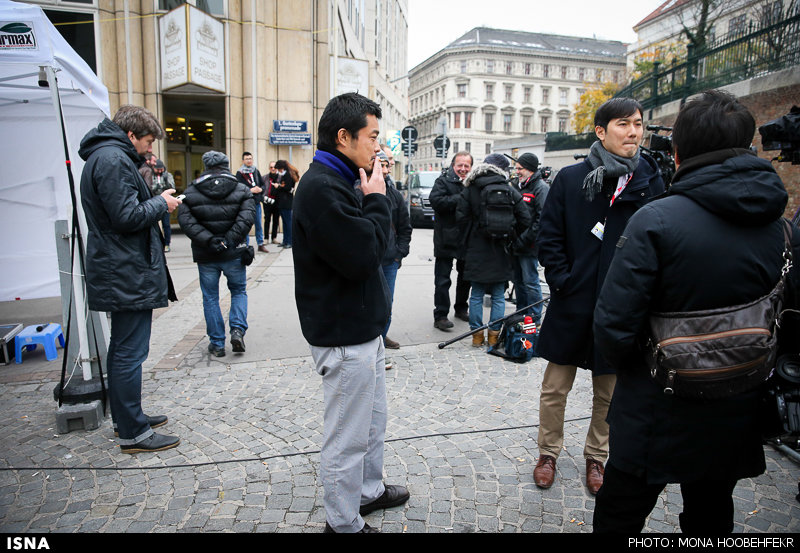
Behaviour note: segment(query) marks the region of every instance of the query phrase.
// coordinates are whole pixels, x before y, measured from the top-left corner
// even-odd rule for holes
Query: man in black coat
[[[684,508],[679,517],[682,533],[714,535],[733,531],[734,506],[731,495],[738,479],[760,475],[766,468],[759,424],[759,398],[757,390],[726,398],[697,400],[668,395],[649,376],[642,346],[647,337],[648,314],[655,312],[683,312],[729,307],[750,302],[768,294],[777,284],[783,265],[784,235],[782,218],[789,196],[770,162],[758,157],[749,149],[756,125],[750,112],[726,92],[708,91],[683,105],[674,124],[673,139],[677,170],[668,194],[637,212],[631,219],[621,239],[598,300],[594,323],[597,348],[616,370],[618,381],[609,413],[611,450],[605,481],[597,497],[593,523],[595,532],[639,533],[666,483],[680,483]],[[795,265],[789,274],[784,309],[800,308],[800,275],[796,260],[800,258],[800,232],[795,227],[792,239]]]
[[[550,190],[542,213],[539,235],[539,260],[544,266],[551,297],[541,329],[537,346],[538,354],[549,361],[544,374],[540,399],[540,423],[538,437],[540,456],[534,471],[534,480],[538,487],[549,488],[554,482],[556,461],[562,449],[565,406],[578,367],[592,371],[593,391],[592,415],[584,449],[586,464],[586,482],[590,493],[595,494],[602,484],[604,464],[608,454],[608,426],[605,419],[616,379],[612,370],[594,352],[592,326],[594,308],[618,239],[632,214],[665,189],[655,162],[639,150],[643,129],[642,108],[634,99],[614,98],[603,104],[595,114],[595,131],[598,138],[585,161],[560,170]]]
[[[463,227],[456,220],[456,209],[459,197],[464,188],[463,181],[473,166],[473,158],[469,152],[457,152],[446,172],[437,178],[429,195],[429,200],[435,212],[434,223],[434,255],[435,259],[434,274],[434,326],[441,330],[450,330],[454,325],[447,317],[451,306],[450,298],[451,276],[454,260],[456,264],[457,277],[454,307],[456,317],[465,321],[469,321],[468,302],[470,286],[464,275],[465,264]]]
[[[246,238],[255,218],[255,203],[250,188],[237,180],[230,170],[228,157],[218,151],[208,151],[201,157],[206,171],[186,189],[184,200],[178,215],[179,224],[191,242],[193,259],[198,265],[200,287],[203,295],[203,305],[209,342],[208,351],[219,358],[225,355],[225,323],[219,306],[219,282],[221,274],[225,275],[230,295],[229,325],[232,351],[241,353],[245,351],[244,336],[248,328],[247,319],[246,267],[241,260],[247,249]]]
[[[106,364],[112,418],[122,453],[161,451],[177,446],[180,440],[174,436],[157,434],[152,429],[167,423],[167,416],[146,416],[142,409],[142,364],[148,356],[153,309],[165,307],[171,301],[177,300],[166,265],[163,240],[158,224],[166,213],[172,212],[181,202],[171,195],[176,191],[171,188],[154,197],[138,170],[145,154],[151,151],[154,140],[163,138],[164,133],[160,124],[150,112],[140,106],[124,105],[115,114],[113,121],[105,119],[82,139],[79,154],[86,162],[81,175],[81,200],[88,228],[86,270],[86,290],[89,309],[111,314],[111,335]]]
[[[404,487],[385,484],[382,479],[384,442],[387,418],[385,350],[381,335],[388,320],[390,309],[389,290],[381,268],[391,229],[391,203],[385,192],[385,183],[378,160],[381,107],[355,92],[334,97],[325,108],[318,127],[318,149],[308,170],[301,179],[293,203],[293,255],[295,271],[295,295],[302,333],[309,343],[317,372],[322,376],[324,392],[324,415],[321,471],[327,533],[371,533],[376,531],[364,522],[363,516],[375,510],[400,505],[409,499],[409,493]]]
[[[539,161],[536,155],[532,153],[524,153],[514,162],[518,180],[515,186],[521,193],[524,202],[528,207],[531,218],[531,222],[528,228],[518,236],[513,245],[514,282],[518,309],[542,300],[542,295],[537,263],[538,249],[538,236],[542,212],[549,188],[545,182],[539,169]],[[541,303],[530,309],[534,323],[540,323],[543,307]]]
[[[255,235],[257,246],[259,252],[269,253],[269,251],[264,243],[264,233],[262,225],[262,210],[261,206],[265,196],[265,192],[262,186],[264,182],[263,178],[254,163],[254,158],[251,152],[245,151],[242,156],[242,164],[237,172],[235,176],[237,180],[248,187],[252,193],[255,204],[256,216],[255,223]]]

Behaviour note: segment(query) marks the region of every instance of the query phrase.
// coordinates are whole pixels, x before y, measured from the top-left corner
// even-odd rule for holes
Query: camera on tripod
[[[788,114],[762,125],[758,130],[762,137],[762,147],[766,151],[780,150],[780,154],[772,161],[790,162],[794,165],[800,164],[800,107],[794,105]]]
[[[676,169],[673,154],[672,137],[669,135],[658,134],[660,131],[672,133],[672,127],[668,127],[659,125],[647,125],[646,129],[653,132],[650,137],[649,143],[649,147],[642,149],[649,153],[654,159],[660,168],[665,184],[668,187],[674,175]]]

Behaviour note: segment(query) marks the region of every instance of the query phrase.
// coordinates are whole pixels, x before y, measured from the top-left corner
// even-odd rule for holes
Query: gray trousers
[[[384,443],[387,418],[387,406],[385,386],[385,352],[382,338],[379,336],[367,343],[340,347],[322,347],[310,346],[317,372],[322,376],[324,399],[323,443],[321,453],[321,477],[324,490],[323,499],[328,524],[338,533],[359,532],[365,523],[359,513],[359,507],[380,497],[384,493],[383,474]]]

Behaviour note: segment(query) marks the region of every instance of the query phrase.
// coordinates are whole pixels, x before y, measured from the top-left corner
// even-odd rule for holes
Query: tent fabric
[[[10,23],[23,23],[34,31],[36,47],[28,49],[7,48],[0,39],[0,134],[3,138],[4,159],[0,164],[0,235],[3,239],[0,249],[0,302],[61,296],[54,221],[72,219],[72,206],[61,131],[51,90],[38,84],[40,66],[55,68],[73,177],[78,186],[83,163],[77,153],[82,137],[109,114],[108,91],[99,79],[63,38],[39,7],[6,0],[0,0],[0,30]]]

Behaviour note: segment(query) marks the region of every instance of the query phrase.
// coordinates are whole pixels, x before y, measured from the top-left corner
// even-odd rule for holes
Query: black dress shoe
[[[220,348],[215,347],[210,344],[208,347],[208,352],[217,357],[223,357],[227,354],[224,347]]]
[[[164,415],[148,416],[147,414],[146,416],[149,425],[151,429],[160,427],[164,425],[168,422],[168,417]],[[114,435],[118,437],[118,431],[115,427],[114,431]]]
[[[469,315],[468,311],[456,311],[455,313],[455,317],[463,321],[468,322],[469,322]]]
[[[372,527],[365,523],[361,530],[356,533],[381,533],[379,530]],[[326,521],[326,525],[324,533],[337,533]]]
[[[401,345],[397,342],[391,339],[388,336],[384,338],[384,344],[385,348],[390,349],[399,349]]]
[[[454,327],[454,324],[449,320],[445,318],[443,319],[439,319],[434,322],[434,327],[440,330],[448,330]]]
[[[239,353],[245,352],[245,345],[242,331],[238,329],[232,329],[231,332],[231,341],[232,351]]]
[[[166,450],[175,447],[180,444],[180,440],[177,436],[162,435],[154,432],[152,435],[145,439],[134,444],[120,446],[122,453],[126,453],[130,454],[144,452],[154,452]]]
[[[389,508],[398,506],[408,501],[410,495],[407,489],[401,486],[390,485],[386,484],[384,493],[378,498],[370,503],[361,506],[359,511],[362,517],[376,510]]]

